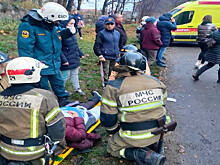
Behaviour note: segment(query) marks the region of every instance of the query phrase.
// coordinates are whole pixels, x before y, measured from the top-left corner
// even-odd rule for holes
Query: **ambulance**
[[[217,28],[220,28],[220,0],[200,0],[196,1],[193,1],[187,2],[177,7],[170,11],[175,19],[177,25],[177,29],[176,31],[172,31],[172,36],[171,43],[174,42],[196,42],[197,34],[197,29],[198,25],[202,23],[202,20],[205,15],[212,15],[212,23],[216,25]]]

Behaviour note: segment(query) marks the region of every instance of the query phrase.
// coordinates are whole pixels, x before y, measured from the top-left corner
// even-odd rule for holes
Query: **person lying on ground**
[[[87,131],[91,126],[95,124],[100,117],[100,106],[96,106],[101,99],[101,96],[96,92],[94,91],[92,92],[93,96],[88,102],[77,105],[79,106],[73,107],[62,107],[61,109],[63,114],[64,114],[66,121],[66,133],[65,137],[67,144],[69,147],[73,147],[80,150],[84,150],[88,148],[92,148],[94,141],[99,139],[102,137],[98,134],[91,133],[87,133]]]

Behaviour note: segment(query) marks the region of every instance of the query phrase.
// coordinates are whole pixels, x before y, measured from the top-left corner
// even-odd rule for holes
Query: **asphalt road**
[[[195,72],[194,65],[200,51],[199,47],[191,45],[178,45],[170,48],[167,52],[167,80],[166,84],[168,88],[168,97],[176,98],[177,102],[168,102],[167,107],[168,110],[178,122],[178,126],[174,136],[179,148],[178,149],[178,157],[173,156],[173,159],[180,159],[173,163],[169,164],[196,165],[220,165],[220,84],[216,84],[218,67],[217,65],[200,76],[200,80],[196,82],[193,79],[191,75]]]

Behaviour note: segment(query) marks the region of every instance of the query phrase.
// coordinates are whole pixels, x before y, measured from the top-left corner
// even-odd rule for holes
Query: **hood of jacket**
[[[98,19],[104,21],[108,19],[108,16],[107,15],[103,15]]]
[[[169,21],[171,19],[163,15],[159,17],[159,21]]]

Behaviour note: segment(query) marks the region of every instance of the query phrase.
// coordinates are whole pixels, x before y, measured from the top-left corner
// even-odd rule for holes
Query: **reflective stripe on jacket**
[[[58,129],[55,125],[61,121],[62,119],[62,123],[65,124],[65,120],[61,112],[57,102],[55,96],[52,92],[36,88],[34,88],[24,93],[10,96],[6,96],[0,95],[0,134],[1,134],[9,138],[13,139],[13,146],[0,141],[0,155],[1,155],[10,160],[25,161],[33,160],[39,158],[44,155],[44,151],[45,149],[44,145],[24,147],[17,145],[16,141],[21,142],[26,139],[37,138],[41,137],[46,134],[48,134],[47,130],[55,129],[54,132]],[[63,128],[59,129],[59,131],[63,132],[63,138],[65,134],[65,127],[63,124]],[[53,135],[49,135],[52,139],[53,139]],[[59,139],[60,141],[63,139]]]

